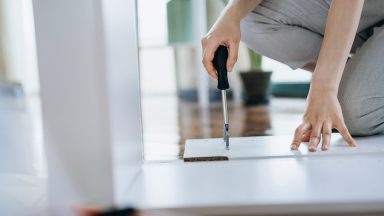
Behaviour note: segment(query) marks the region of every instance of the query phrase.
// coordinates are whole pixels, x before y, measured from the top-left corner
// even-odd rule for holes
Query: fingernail
[[[314,145],[310,145],[308,149],[309,149],[310,152],[315,152],[316,151],[316,147]]]
[[[233,66],[229,66],[231,67],[228,67],[228,72],[231,72],[233,70]]]
[[[295,144],[291,144],[291,150],[296,150],[297,149],[297,145]]]
[[[328,149],[328,147],[322,147],[322,151],[327,151]]]

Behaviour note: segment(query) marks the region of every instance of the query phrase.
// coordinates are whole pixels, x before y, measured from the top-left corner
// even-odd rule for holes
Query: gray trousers
[[[384,132],[384,0],[366,0],[357,32],[351,51],[352,56],[349,60],[343,73],[338,96],[342,108],[345,121],[351,134],[357,136],[365,136]],[[264,0],[257,8],[241,21],[241,38],[249,47],[266,56],[286,64],[294,69],[300,68],[309,63],[316,63],[324,34],[327,16],[331,1],[327,0]]]

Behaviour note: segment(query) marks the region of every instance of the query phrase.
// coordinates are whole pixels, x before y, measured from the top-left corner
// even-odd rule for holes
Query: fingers
[[[293,140],[291,146],[291,150],[297,150],[299,147],[302,141],[303,134],[305,134],[311,127],[309,123],[304,123],[302,124],[296,128]]]
[[[300,141],[305,142],[309,142],[310,138],[310,136],[312,132],[313,131],[309,130],[305,133],[304,134],[302,137],[302,140]]]
[[[237,40],[232,40],[228,41],[214,40],[212,42],[212,39],[203,38],[201,42],[203,50],[203,57],[202,62],[204,66],[208,73],[212,78],[217,80],[217,72],[213,65],[212,61],[214,58],[215,53],[217,49],[220,45],[224,45],[228,47],[228,55],[227,64],[226,64],[228,72],[231,72],[237,60],[238,56],[239,43],[241,43]]]
[[[322,151],[326,151],[329,149],[330,139],[331,141],[332,128],[332,124],[328,123],[324,123],[322,129]]]
[[[350,146],[354,147],[358,146],[357,145],[355,141],[352,137],[347,128],[344,122],[345,121],[340,121],[342,122],[335,126],[335,127],[343,137],[344,139]]]
[[[233,41],[229,43],[229,47],[228,48],[229,50],[227,64],[227,68],[228,72],[231,72],[233,69],[234,65],[236,62],[238,57],[239,41]]]
[[[203,53],[203,58],[202,62],[209,75],[214,79],[216,80],[218,79],[216,69],[215,69],[213,64],[212,61],[214,57],[214,55],[219,45],[220,44],[212,44],[204,46],[206,42],[202,42],[203,46],[205,47]]]
[[[309,142],[308,149],[311,152],[315,152],[321,140],[322,144],[321,150],[324,151],[330,150],[329,149],[332,133],[332,122],[324,122],[323,124],[319,123],[311,127],[309,123],[306,124],[304,123],[297,128],[295,132],[294,138],[291,146],[291,150],[297,150],[302,142]],[[356,142],[350,134],[344,123],[339,123],[338,126],[334,126],[339,130],[340,133],[350,146],[357,146]]]
[[[314,152],[316,151],[317,147],[320,142],[322,127],[322,123],[317,123],[312,127],[312,131],[309,144],[308,149],[310,152]]]

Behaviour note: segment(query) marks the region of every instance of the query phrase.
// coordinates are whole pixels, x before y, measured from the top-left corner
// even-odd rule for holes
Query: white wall
[[[4,14],[3,10],[4,4],[3,6],[3,1],[0,1],[0,80],[5,80],[5,71],[4,50],[3,46],[4,40]]]
[[[32,4],[31,0],[2,0],[0,3],[2,5],[1,9],[3,26],[2,32],[3,38],[4,57],[6,76],[6,80],[14,82],[20,82],[23,86],[27,94],[37,93],[39,90],[39,83],[37,71],[36,56],[33,16],[32,9]]]

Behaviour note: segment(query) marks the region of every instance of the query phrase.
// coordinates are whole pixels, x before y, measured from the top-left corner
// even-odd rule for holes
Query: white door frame
[[[33,0],[35,26],[42,105],[44,132],[44,140],[47,154],[49,189],[51,204],[89,204],[101,206],[109,206],[119,201],[119,195],[114,191],[126,191],[141,168],[142,160],[142,135],[140,97],[137,31],[136,1],[116,0]],[[115,181],[123,177],[125,182]]]

